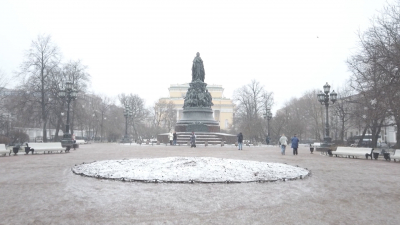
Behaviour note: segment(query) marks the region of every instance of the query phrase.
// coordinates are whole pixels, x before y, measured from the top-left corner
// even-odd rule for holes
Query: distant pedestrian
[[[169,139],[170,145],[172,145],[173,137],[173,135],[171,131],[168,135]]]
[[[237,135],[238,141],[238,150],[242,150],[243,140],[243,136],[241,132]]]
[[[270,141],[270,139],[268,135],[266,138],[266,144],[269,145]]]
[[[173,145],[176,145],[177,141],[177,135],[175,131],[174,130],[173,137]]]
[[[296,133],[291,139],[291,148],[293,148],[293,155],[298,155],[298,146],[299,140],[296,136]]]
[[[285,151],[288,139],[287,138],[283,133],[279,140],[279,142],[281,149],[281,154],[284,155],[285,155]]]
[[[190,138],[191,144],[191,148],[194,147],[196,147],[196,136],[194,132],[193,131]]]

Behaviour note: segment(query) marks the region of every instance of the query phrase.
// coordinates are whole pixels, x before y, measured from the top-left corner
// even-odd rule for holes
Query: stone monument
[[[207,84],[204,83],[205,75],[204,65],[199,53],[197,52],[196,56],[193,61],[192,70],[192,80],[189,87],[184,100],[183,110],[183,114],[182,119],[178,121],[174,131],[179,132],[220,132],[220,128],[218,122],[214,120],[213,116],[213,112],[211,108],[213,104],[211,95],[206,88]]]

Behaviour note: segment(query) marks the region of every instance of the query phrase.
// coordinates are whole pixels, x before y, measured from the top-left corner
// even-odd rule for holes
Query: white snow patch
[[[309,175],[309,170],[280,163],[275,163],[229,159],[206,157],[168,157],[166,158],[147,158],[99,161],[85,164],[77,165],[72,168],[73,173],[92,177],[130,181],[159,182],[243,182],[270,181],[303,178]]]

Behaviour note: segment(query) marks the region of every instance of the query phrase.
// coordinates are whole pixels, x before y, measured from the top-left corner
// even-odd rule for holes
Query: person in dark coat
[[[296,136],[296,133],[291,139],[291,148],[293,148],[293,155],[298,155],[298,146],[299,140]]]
[[[196,147],[196,142],[195,144],[196,138],[196,136],[194,132],[193,131],[190,138],[191,142],[191,148],[194,147]]]
[[[177,135],[175,131],[173,134],[173,145],[176,145],[177,141]]]
[[[238,141],[238,150],[242,150],[243,138],[243,136],[241,132],[237,135]]]

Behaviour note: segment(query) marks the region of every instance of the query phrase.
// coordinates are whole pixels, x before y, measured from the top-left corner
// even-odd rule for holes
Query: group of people
[[[176,132],[170,132],[168,136],[169,136],[170,145],[176,145],[177,140],[177,136]]]
[[[288,139],[283,133],[279,140],[279,145],[281,149],[281,154],[284,155],[285,155],[286,146],[288,145]],[[291,148],[293,148],[293,155],[298,155],[298,148],[299,140],[295,134],[291,139]],[[243,143],[243,135],[241,132],[237,135],[238,149],[239,150],[244,150],[242,149]],[[269,144],[269,137],[266,138],[267,144]]]
[[[285,153],[286,147],[288,143],[288,139],[283,133],[279,140],[279,144],[281,149],[281,154],[284,155],[285,155]],[[291,139],[291,147],[293,150],[293,155],[298,155],[298,148],[299,140],[295,134]]]
[[[177,141],[177,136],[176,132],[170,132],[168,135],[170,143],[170,145],[176,145]],[[193,131],[190,137],[191,148],[192,147],[196,147],[196,136],[194,132]]]
[[[281,155],[285,155],[286,146],[288,145],[288,139],[283,133],[279,140],[279,145],[281,149]],[[293,155],[298,155],[298,148],[299,140],[295,134],[291,139],[291,147],[293,150]],[[176,132],[170,132],[168,136],[169,136],[170,145],[176,145],[177,140],[177,136]],[[243,150],[243,135],[241,132],[237,135],[238,149],[239,150]],[[196,147],[196,136],[194,132],[191,133],[190,139],[191,147]],[[267,144],[269,144],[269,137],[267,137]]]

